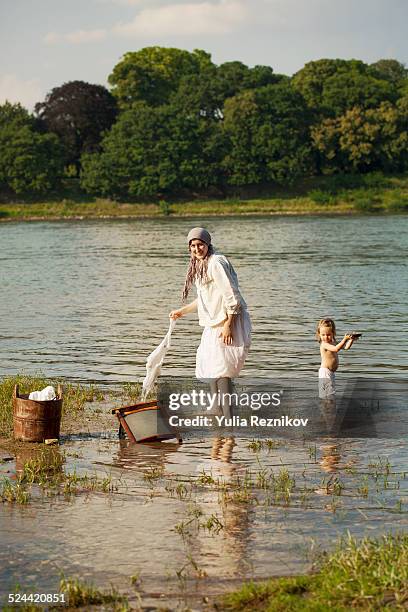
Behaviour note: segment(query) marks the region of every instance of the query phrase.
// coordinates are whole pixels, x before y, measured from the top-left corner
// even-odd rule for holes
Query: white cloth
[[[335,399],[335,373],[329,369],[325,367],[320,367],[319,372],[319,399]]]
[[[29,394],[29,398],[28,399],[36,401],[47,401],[54,400],[56,397],[55,389],[51,386],[47,386],[47,387],[40,391],[34,391]]]
[[[197,350],[196,363],[196,378],[204,381],[225,377],[235,378],[239,374],[243,366],[249,350],[251,342],[251,323],[248,311],[245,309],[233,318],[233,325],[232,329],[233,341],[231,345],[225,344],[220,336],[223,326],[213,327],[206,326],[203,331],[201,341]]]
[[[176,319],[170,319],[169,328],[167,333],[161,342],[156,348],[148,357],[146,363],[146,369],[147,373],[145,379],[143,380],[142,397],[142,401],[144,400],[153,387],[156,380],[160,374],[160,372],[163,361],[168,349],[171,345],[171,336],[176,323]]]
[[[214,254],[209,257],[207,275],[209,280],[203,284],[196,280],[197,296],[197,307],[199,320],[199,324],[204,327],[213,327],[225,320],[228,314],[235,314],[242,310],[246,309],[246,304],[240,292],[237,276],[233,267],[226,257],[220,254]]]

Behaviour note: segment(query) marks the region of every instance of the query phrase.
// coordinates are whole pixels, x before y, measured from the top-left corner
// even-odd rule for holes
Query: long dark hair
[[[197,280],[201,283],[207,282],[208,278],[208,262],[210,257],[214,252],[214,247],[210,244],[206,255],[204,259],[200,260],[196,258],[191,254],[190,256],[190,260],[186,275],[184,286],[182,293],[182,301],[185,302],[186,301],[191,288],[194,282]]]

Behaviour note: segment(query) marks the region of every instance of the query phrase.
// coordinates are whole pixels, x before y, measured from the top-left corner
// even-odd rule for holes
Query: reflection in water
[[[137,468],[143,469],[148,468],[164,468],[166,464],[170,459],[170,455],[177,452],[181,444],[169,442],[163,443],[159,442],[153,443],[135,444],[126,439],[120,439],[117,455],[113,457],[112,466],[127,470],[133,470]]]
[[[404,401],[397,385],[393,398],[385,395],[375,380],[351,379],[347,383],[343,394],[333,399],[320,399],[318,405],[322,423],[322,434],[325,430],[328,435],[336,437],[357,437],[375,438],[379,436],[376,423],[380,421],[381,415],[388,415],[388,418],[404,417]],[[394,434],[398,434],[399,430],[396,426]]]
[[[320,412],[324,420],[327,430],[329,434],[338,433],[343,419],[339,411],[336,407],[336,399],[326,399],[324,400],[320,400],[319,403]],[[339,425],[338,418],[339,416],[341,420]]]
[[[212,439],[210,453],[211,460],[202,476],[208,475],[210,478],[214,478],[217,485],[209,488],[204,498],[196,500],[201,518],[199,522],[201,526],[193,536],[185,542],[187,556],[207,565],[209,559],[222,558],[222,571],[207,570],[206,574],[211,581],[216,580],[219,584],[230,579],[246,577],[249,569],[247,555],[247,551],[250,529],[250,506],[239,502],[226,491],[225,485],[233,481],[234,474],[245,467],[239,462],[233,462],[233,451],[237,444],[234,436],[224,437],[217,436]]]
[[[226,438],[216,436],[213,439],[211,453],[211,458],[220,460],[231,464],[233,449],[236,444],[235,438],[231,436]]]
[[[359,473],[379,454],[384,455],[383,440],[346,439],[333,441],[326,435],[320,462],[310,459],[310,442],[286,441],[255,453],[248,448],[248,441],[238,437],[224,436],[213,439],[188,441],[181,445],[171,443],[130,445],[127,441],[105,439],[67,440],[61,449],[65,455],[64,470],[98,474],[102,479],[110,474],[119,489],[111,495],[93,493],[71,497],[53,497],[44,502],[38,496],[25,508],[2,503],[0,527],[0,580],[2,592],[8,592],[18,582],[27,589],[31,585],[44,592],[58,589],[59,571],[106,586],[106,575],[117,588],[129,591],[129,576],[140,573],[144,603],[155,603],[154,593],[167,593],[167,603],[181,589],[178,574],[182,569],[186,590],[208,595],[233,586],[231,581],[306,571],[309,567],[307,557],[298,554],[300,548],[308,548],[311,538],[325,547],[347,529],[354,535],[362,536],[375,527],[376,533],[401,529],[407,520],[404,514],[390,511],[407,494],[406,481],[399,475],[400,486],[381,490],[381,504],[376,503],[376,497],[359,495],[361,476],[345,470],[346,466],[359,461]],[[267,489],[248,490],[234,484],[250,470],[255,479],[257,472],[278,474],[286,467],[298,486],[287,501],[272,498]],[[394,473],[403,473],[406,462],[406,446],[400,441],[388,440],[386,454]],[[338,475],[348,494],[332,498],[333,481],[325,495],[313,493],[321,486],[323,469],[326,478]],[[18,456],[18,467],[36,457],[35,448],[31,454]],[[158,476],[149,482],[144,477],[147,471]],[[311,497],[304,499],[303,487],[310,491]]]
[[[332,472],[337,472],[339,469],[339,465],[341,458],[339,450],[339,446],[334,444],[328,444],[320,446],[322,453],[320,460],[320,464],[323,471],[331,473]]]

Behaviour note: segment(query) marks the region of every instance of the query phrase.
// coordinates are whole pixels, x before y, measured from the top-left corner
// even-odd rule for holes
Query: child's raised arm
[[[352,338],[352,335],[348,334],[346,334],[343,338],[337,345],[333,345],[323,341],[321,343],[321,347],[322,347],[326,350],[336,353],[340,351],[344,346],[348,340]]]

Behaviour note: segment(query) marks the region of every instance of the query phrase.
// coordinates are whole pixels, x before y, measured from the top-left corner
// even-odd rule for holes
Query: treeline
[[[402,172],[408,169],[408,70],[396,60],[384,59],[370,65],[358,60],[324,59],[311,62],[291,77],[274,73],[270,66],[248,67],[240,62],[229,62],[216,66],[207,52],[199,50],[192,52],[170,48],[150,47],[126,54],[114,68],[108,79],[111,89],[78,81],[70,82],[52,90],[31,114],[20,106],[7,103],[0,107],[0,190],[17,193],[45,193],[56,189],[64,176],[77,176],[86,193],[114,198],[137,198],[223,191],[229,188],[269,184],[289,184],[301,177],[322,174],[384,172]]]

